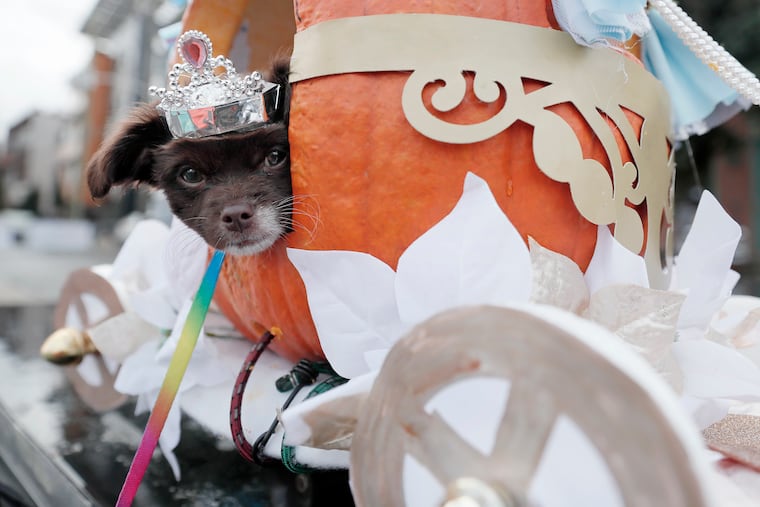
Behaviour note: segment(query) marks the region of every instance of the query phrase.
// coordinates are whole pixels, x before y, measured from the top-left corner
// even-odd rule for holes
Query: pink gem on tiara
[[[245,76],[238,75],[232,62],[224,56],[213,56],[211,41],[203,32],[193,30],[184,33],[177,41],[177,50],[184,63],[174,65],[168,75],[169,81],[167,88],[150,87],[149,92],[161,99],[157,107],[165,115],[169,127],[174,137],[202,137],[232,131],[251,129],[266,123],[279,105],[279,86],[263,80],[261,74],[255,71]]]
[[[202,69],[207,59],[211,52],[211,45],[208,38],[199,37],[193,32],[188,32],[187,36],[179,46],[179,51],[183,59],[192,66],[197,69]]]

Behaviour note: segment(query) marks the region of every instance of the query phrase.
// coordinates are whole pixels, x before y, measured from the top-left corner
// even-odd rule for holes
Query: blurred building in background
[[[5,207],[25,209],[47,215],[55,215],[57,208],[57,183],[59,168],[55,155],[57,153],[62,131],[66,120],[59,116],[38,112],[29,116],[11,128],[8,135],[7,154],[1,171],[3,196],[2,201]]]
[[[186,2],[175,0],[99,0],[81,30],[95,40],[95,53],[91,65],[79,79],[85,86],[89,105],[86,115],[82,172],[86,163],[96,151],[114,123],[124,118],[136,103],[149,101],[148,90],[151,83],[163,83],[166,78],[169,48],[159,37],[159,28],[179,21]],[[145,208],[148,194],[135,190],[115,192],[96,206],[91,202],[84,178],[80,176],[79,200],[84,205],[88,215],[108,225],[121,217]]]
[[[79,113],[64,117],[39,112],[25,118],[10,129],[7,145],[0,156],[0,207],[26,209],[42,217],[88,217],[109,223],[131,212],[145,208],[147,196],[132,190],[121,196],[119,192],[96,205],[91,201],[83,175],[87,162],[95,152],[112,125],[124,117],[135,103],[150,100],[147,91],[150,83],[163,83],[166,78],[169,49],[159,36],[159,28],[178,22],[186,4],[186,0],[99,0],[83,25],[82,32],[92,38],[95,48],[91,63],[75,77],[72,83],[86,98],[84,107]]]
[[[57,216],[72,218],[82,217],[84,212],[84,206],[80,196],[80,192],[82,173],[82,168],[85,163],[82,140],[84,139],[86,130],[86,109],[78,113],[70,115],[64,118],[64,124],[60,130],[54,158],[56,159],[57,169],[56,189],[57,195]]]

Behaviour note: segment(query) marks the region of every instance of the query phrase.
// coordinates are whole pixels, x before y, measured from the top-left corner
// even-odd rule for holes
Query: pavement
[[[69,473],[60,470],[70,470],[49,443],[51,438],[62,441],[63,428],[66,421],[62,416],[67,406],[60,401],[61,386],[67,384],[61,369],[39,359],[37,351],[41,342],[52,329],[52,311],[57,303],[61,289],[72,271],[112,261],[118,250],[116,243],[109,241],[94,241],[85,249],[59,252],[38,248],[25,243],[16,244],[0,241],[0,371],[0,425],[4,428],[0,433],[0,505],[43,506],[54,504],[76,507],[95,504],[75,484],[82,480],[72,481]],[[39,493],[45,489],[37,483],[41,480],[54,485],[56,492],[51,502]]]
[[[0,248],[0,306],[24,306],[55,305],[57,301],[62,287],[70,273],[78,269],[106,263],[111,263],[117,254],[119,246],[116,242],[108,240],[99,240],[94,242],[91,248],[76,252],[62,252],[46,251],[29,247],[15,246]]]

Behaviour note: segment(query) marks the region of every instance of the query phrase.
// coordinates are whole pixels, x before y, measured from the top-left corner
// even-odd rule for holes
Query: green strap
[[[311,473],[317,469],[298,464],[295,455],[295,446],[289,446],[282,443],[281,450],[281,457],[283,465],[289,470],[294,473]],[[333,374],[334,375],[316,385],[309,393],[305,399],[321,394],[347,382],[349,380]],[[283,433],[283,443],[285,435]]]

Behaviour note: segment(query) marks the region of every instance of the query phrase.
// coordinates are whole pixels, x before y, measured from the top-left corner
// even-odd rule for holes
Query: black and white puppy
[[[103,198],[113,186],[144,184],[163,190],[173,213],[198,234],[212,247],[237,255],[251,255],[265,250],[291,230],[292,198],[288,136],[290,89],[288,82],[289,64],[287,59],[278,59],[273,64],[267,80],[281,86],[281,106],[267,125],[248,132],[234,132],[194,139],[173,137],[162,114],[154,106],[144,105],[136,108],[128,119],[103,144],[88,164],[87,175],[90,192],[94,198]]]

